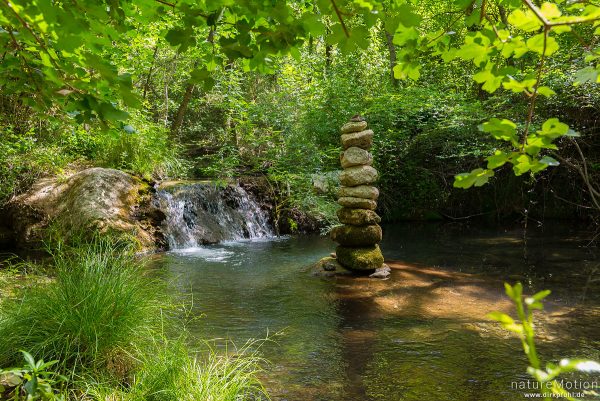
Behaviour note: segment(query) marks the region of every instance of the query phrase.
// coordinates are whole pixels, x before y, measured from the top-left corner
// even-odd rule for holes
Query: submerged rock
[[[385,279],[389,277],[391,273],[391,269],[390,268],[387,264],[383,264],[381,268],[376,269],[374,273],[370,274],[369,277],[372,278]]]
[[[371,165],[373,161],[373,157],[367,150],[356,147],[349,147],[346,151],[342,153],[340,157],[340,161],[342,168],[345,168],[360,165]]]
[[[378,244],[371,247],[352,248],[340,245],[336,249],[336,254],[338,262],[343,266],[349,269],[359,271],[374,270],[382,266],[384,259]]]
[[[344,170],[340,175],[340,180],[341,184],[347,187],[351,187],[368,184],[372,184],[377,180],[378,176],[377,170],[370,166],[357,166],[353,167],[350,167]]]
[[[346,225],[335,227],[331,232],[331,239],[341,245],[350,247],[371,246],[381,242],[382,238],[382,228],[378,225],[360,226]]]
[[[345,224],[349,224],[358,226],[374,224],[377,224],[381,222],[381,219],[374,210],[342,208],[337,211],[337,216],[341,223]]]
[[[65,178],[52,177],[39,180],[26,192],[12,199],[7,205],[7,219],[14,234],[16,246],[25,247],[35,246],[45,239],[49,225],[60,231],[63,236],[68,238],[72,234],[84,234],[96,229],[102,232],[112,232],[126,234],[137,241],[141,250],[153,249],[160,240],[160,235],[155,228],[164,216],[157,210],[150,206],[151,187],[139,179],[119,170],[100,168],[89,168]]]
[[[316,276],[327,277],[331,277],[343,275],[348,275],[352,274],[352,272],[343,267],[334,257],[325,257],[321,259],[311,267],[312,275]]]

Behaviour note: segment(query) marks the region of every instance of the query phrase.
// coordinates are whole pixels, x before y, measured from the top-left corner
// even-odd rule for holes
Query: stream
[[[522,228],[509,230],[485,229],[449,224],[401,223],[384,227],[383,251],[387,260],[393,260],[391,277],[387,280],[345,277],[327,278],[311,276],[308,266],[334,250],[334,243],[325,237],[305,236],[235,241],[176,250],[157,256],[155,265],[172,286],[173,293],[193,296],[192,315],[200,317],[189,324],[196,337],[214,339],[217,346],[225,347],[228,339],[241,346],[249,339],[269,338],[260,344],[259,353],[270,362],[262,379],[273,400],[284,401],[449,400],[506,401],[523,399],[523,392],[515,383],[528,381],[527,362],[518,339],[503,330],[484,316],[495,309],[511,313],[513,308],[503,293],[503,281],[522,281],[528,294],[547,288],[553,290],[544,313],[538,314],[538,346],[542,361],[556,361],[565,357],[587,357],[600,360],[600,299],[597,248],[587,245],[594,234],[560,224],[549,224],[528,231],[525,242]]]

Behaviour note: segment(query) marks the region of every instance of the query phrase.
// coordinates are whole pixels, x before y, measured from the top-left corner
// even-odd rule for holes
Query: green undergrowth
[[[203,342],[189,337],[184,326],[185,307],[167,295],[166,283],[154,278],[151,270],[145,268],[143,261],[137,257],[129,243],[111,239],[96,237],[91,242],[68,246],[58,243],[50,250],[53,264],[53,278],[49,283],[31,286],[0,303],[0,368],[18,367],[22,365],[22,350],[28,351],[37,360],[54,361],[53,370],[67,378],[67,385],[55,390],[71,400],[213,400],[218,401],[260,399],[264,391],[257,377],[263,366],[263,360],[248,346],[234,352],[218,353],[206,345],[194,350],[194,346]]]

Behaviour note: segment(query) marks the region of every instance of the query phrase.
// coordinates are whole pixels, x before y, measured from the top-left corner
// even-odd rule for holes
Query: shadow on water
[[[586,248],[588,234],[561,227],[532,234],[527,244],[529,257],[523,258],[522,235],[520,231],[465,230],[451,226],[405,224],[384,228],[385,235],[382,247],[387,258],[402,261],[391,263],[392,277],[386,281],[343,277],[328,279],[311,277],[305,267],[330,252],[334,245],[328,239],[315,237],[290,238],[271,241],[235,242],[165,254],[156,261],[163,273],[174,282],[174,291],[194,294],[194,314],[203,315],[191,328],[200,338],[230,338],[238,343],[270,333],[274,341],[265,343],[260,351],[271,363],[264,379],[274,401],[402,400],[522,400],[522,391],[511,389],[511,381],[528,379],[524,373],[526,365],[519,342],[484,317],[491,310],[511,311],[511,306],[503,294],[502,281],[521,279],[529,292],[548,287],[555,291],[546,313],[539,316],[540,352],[546,360],[577,356],[599,357],[600,313],[597,283],[589,285],[585,308],[580,305],[582,288],[588,280],[586,273],[595,263],[595,249]]]

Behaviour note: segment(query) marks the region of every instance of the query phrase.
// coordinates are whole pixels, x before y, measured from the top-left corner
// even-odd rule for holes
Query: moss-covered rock
[[[343,266],[351,270],[366,271],[374,270],[381,267],[384,262],[384,258],[378,245],[370,247],[353,248],[340,245],[336,249],[337,261]]]
[[[357,209],[347,208],[343,207],[337,211],[337,215],[340,222],[344,224],[349,224],[359,226],[377,224],[381,222],[381,219],[374,210]]]
[[[331,239],[341,245],[352,247],[370,246],[381,242],[382,238],[382,228],[378,225],[358,226],[350,225],[343,225],[334,228],[331,232]]]
[[[156,227],[164,215],[151,206],[151,189],[148,184],[137,178],[119,170],[100,168],[91,168],[76,173],[68,177],[52,177],[39,180],[26,192],[12,199],[7,206],[7,214],[10,225],[15,235],[15,243],[21,247],[34,247],[46,239],[48,226],[52,226],[62,238],[67,238],[74,234],[80,235],[97,230],[117,234],[122,234],[137,242],[140,250],[154,249],[160,239]]]

